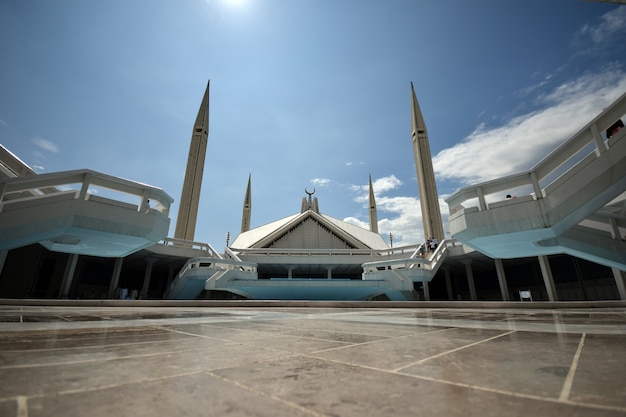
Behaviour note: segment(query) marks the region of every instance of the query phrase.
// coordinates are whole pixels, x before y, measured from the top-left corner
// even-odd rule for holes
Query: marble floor
[[[139,303],[122,307],[0,305],[0,416],[291,416],[626,416],[626,308],[489,309],[484,308],[317,308],[276,306],[272,307],[171,307],[143,306]]]

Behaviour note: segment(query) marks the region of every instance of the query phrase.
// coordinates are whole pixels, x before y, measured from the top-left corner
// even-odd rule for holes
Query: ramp
[[[626,244],[623,239],[626,234],[626,218],[624,208],[624,193],[626,189],[626,128],[609,139],[603,139],[602,132],[626,114],[626,93],[529,171],[461,189],[446,200],[450,208],[449,229],[454,238],[491,257],[504,259],[564,253],[626,271]],[[501,197],[512,190],[520,191],[519,197],[505,200]]]
[[[169,209],[173,199],[160,188],[85,169],[56,173],[0,178],[0,252],[38,242],[53,251],[105,257],[122,257],[158,242],[167,236],[169,225]]]

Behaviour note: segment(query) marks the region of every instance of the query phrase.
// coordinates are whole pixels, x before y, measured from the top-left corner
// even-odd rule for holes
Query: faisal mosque
[[[174,236],[168,236],[173,198],[160,188],[88,169],[38,174],[9,149],[0,146],[0,298],[37,299],[203,299],[385,301],[475,300],[525,301],[626,300],[626,132],[621,121],[626,113],[626,93],[606,108],[530,170],[458,190],[446,199],[450,212],[448,230],[453,238],[445,238],[426,125],[412,83],[410,87],[410,135],[405,142],[414,154],[424,234],[437,244],[391,247],[379,233],[375,193],[369,178],[369,229],[358,227],[326,213],[314,190],[304,189],[299,212],[257,227],[251,226],[252,196],[250,176],[243,197],[241,232],[220,251],[209,243],[194,240],[209,133],[210,87],[208,83],[193,128]],[[517,197],[503,199],[507,193]],[[105,192],[93,193],[94,187]]]

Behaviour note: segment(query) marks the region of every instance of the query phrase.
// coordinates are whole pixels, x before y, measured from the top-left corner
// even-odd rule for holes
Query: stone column
[[[612,267],[612,269],[614,277],[618,290],[619,295],[621,300],[626,300],[626,285],[624,276],[624,272],[619,269]]]
[[[109,299],[114,298],[114,294],[115,290],[118,286],[119,282],[119,279],[123,262],[123,258],[119,257],[121,258],[116,258],[113,272],[107,296]]]
[[[141,291],[141,294],[140,298],[143,299],[147,299],[148,294],[148,290],[150,283],[151,276],[153,265],[157,259],[153,258],[148,258],[147,261],[146,271],[145,272],[144,279]]]
[[[509,298],[509,293],[508,286],[506,281],[506,277],[502,261],[501,259],[494,259],[497,274],[503,302],[504,301],[509,301],[510,297]]]
[[[452,300],[454,299],[454,295],[453,295],[451,282],[450,271],[448,266],[444,266],[443,268],[444,270],[446,286],[448,296],[448,300]]]
[[[475,286],[472,268],[471,267],[471,261],[466,261],[468,262],[464,262],[465,266],[466,273],[468,281],[470,293],[470,297],[472,301],[473,301],[477,300],[477,296]]]
[[[538,256],[540,266],[549,301],[558,301],[558,298],[550,266],[548,257],[544,255],[545,256]]]
[[[423,286],[424,296],[425,301],[430,301],[429,284],[426,280],[422,282]]]
[[[172,264],[169,264],[168,267],[168,272],[166,288],[166,292],[169,290],[170,286],[171,285],[174,278],[174,268]]]
[[[0,251],[0,274],[1,276],[2,272],[6,259],[8,255],[8,251],[4,250],[6,251]]]
[[[59,298],[67,299],[68,298],[76,267],[79,255],[77,254],[69,254],[63,278],[61,285],[59,294]]]

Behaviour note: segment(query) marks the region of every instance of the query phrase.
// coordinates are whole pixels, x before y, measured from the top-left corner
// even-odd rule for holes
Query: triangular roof
[[[324,214],[319,214],[312,210],[308,210],[250,230],[239,235],[232,244],[232,249],[264,248],[319,249],[388,249],[387,245],[380,235],[360,227]]]

